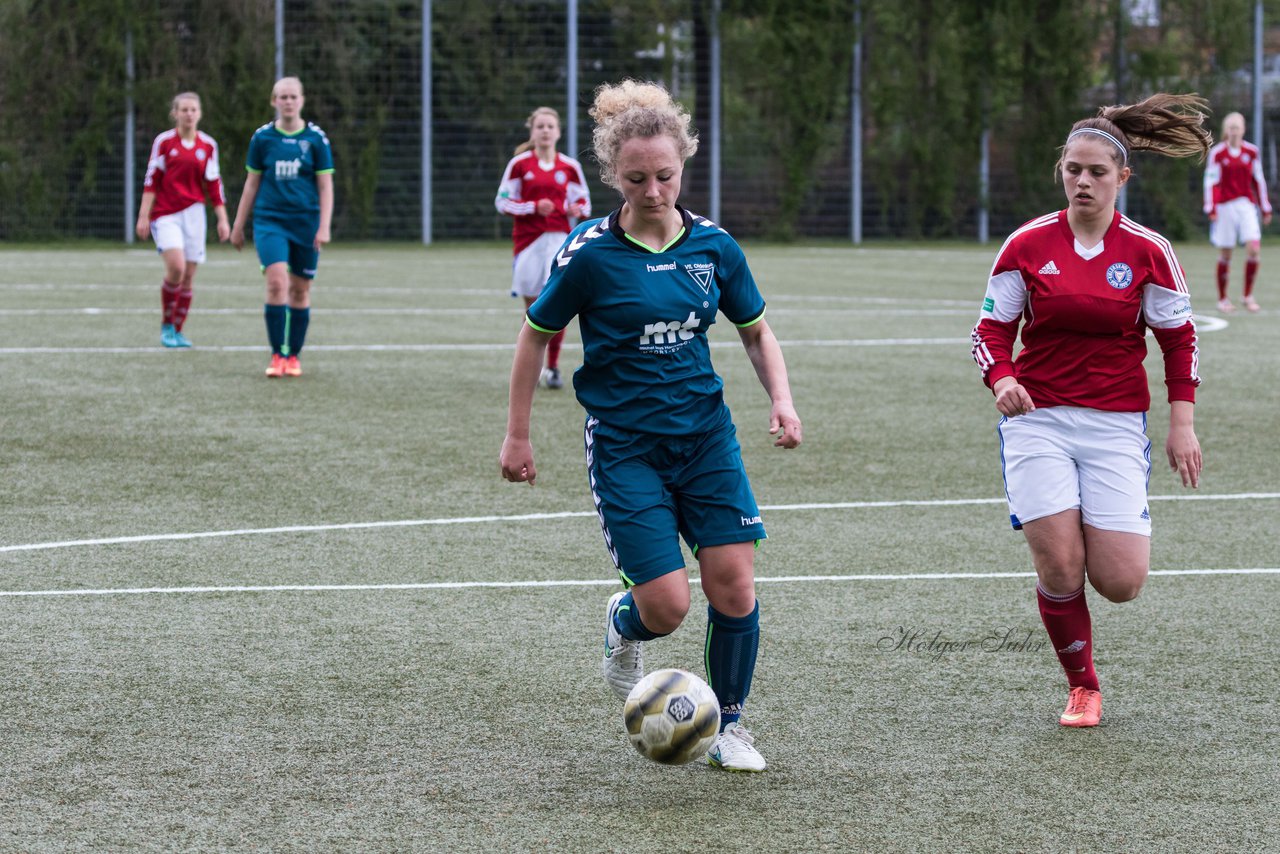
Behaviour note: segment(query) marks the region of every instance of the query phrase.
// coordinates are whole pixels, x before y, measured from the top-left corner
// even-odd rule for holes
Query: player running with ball
[[[713,765],[732,771],[763,771],[767,764],[739,719],[752,682],[760,634],[753,570],[754,549],[766,533],[741,458],[735,427],[723,399],[723,383],[712,367],[707,332],[721,312],[733,324],[772,403],[769,425],[779,447],[794,448],[802,441],[801,423],[793,405],[782,350],[764,318],[765,305],[738,243],[715,224],[676,205],[684,163],[697,149],[686,112],[660,85],[630,81],[599,87],[591,113],[597,124],[592,138],[602,181],[622,192],[623,206],[602,219],[580,224],[554,259],[550,281],[529,310],[518,340],[511,377],[509,419],[500,462],[505,479],[533,483],[537,473],[529,437],[532,402],[547,342],[578,316],[585,361],[573,376],[577,398],[586,410],[585,445],[588,478],[607,545],[625,589],[609,599],[602,674],[621,700],[643,676],[641,644],[674,632],[690,609],[690,587],[679,539],[682,535],[698,560],[702,589],[709,603],[705,659],[707,676],[721,706],[721,731],[707,756]]]

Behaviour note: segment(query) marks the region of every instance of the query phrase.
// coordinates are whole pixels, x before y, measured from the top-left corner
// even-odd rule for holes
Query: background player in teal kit
[[[533,483],[537,474],[529,434],[532,402],[548,340],[578,316],[585,362],[574,374],[574,391],[587,412],[585,441],[588,476],[607,545],[626,589],[609,599],[602,675],[621,699],[644,676],[640,643],[674,632],[690,608],[690,588],[678,539],[683,536],[699,562],[702,588],[709,601],[705,667],[721,706],[721,733],[707,756],[712,765],[735,771],[764,771],[766,764],[739,718],[751,684],[759,641],[759,609],[754,590],[753,548],[766,534],[743,465],[734,427],[711,361],[707,333],[719,312],[735,324],[751,361],[772,402],[770,426],[778,447],[795,448],[803,438],[781,350],[764,317],[765,305],[739,246],[722,228],[676,205],[684,162],[697,150],[686,113],[660,85],[628,81],[598,88],[591,114],[596,121],[593,139],[602,181],[623,193],[620,209],[576,228],[553,261],[551,277],[520,331],[511,378],[509,420],[501,455],[502,474],[508,481]]]
[[[251,210],[254,220],[254,242],[266,279],[265,320],[273,357],[266,373],[267,377],[301,376],[299,357],[309,323],[310,287],[317,270],[320,248],[329,241],[334,198],[333,185],[334,163],[328,138],[317,125],[302,120],[303,90],[301,82],[295,77],[280,78],[273,87],[271,102],[277,112],[277,120],[258,129],[251,140],[246,162],[247,175],[230,240],[238,250],[244,245],[244,227]]]

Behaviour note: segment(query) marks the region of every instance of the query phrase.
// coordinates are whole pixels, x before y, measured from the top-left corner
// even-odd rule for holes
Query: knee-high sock
[[[1219,296],[1220,299],[1225,299],[1227,296],[1229,269],[1229,263],[1220,259],[1217,263],[1217,281]]]
[[[290,356],[298,356],[304,344],[309,321],[310,308],[290,308],[288,314],[288,351]]]
[[[1092,656],[1093,646],[1090,615],[1083,586],[1074,593],[1059,596],[1047,593],[1041,586],[1037,584],[1037,599],[1043,623],[1072,688],[1082,687],[1092,690],[1100,690]]]
[[[179,333],[182,329],[189,311],[193,296],[193,291],[188,290],[178,292],[174,306],[173,313],[173,324]]]
[[[705,663],[708,680],[721,705],[721,728],[738,720],[751,686],[760,641],[759,618],[759,605],[758,600],[751,614],[743,617],[729,617],[708,606],[708,621],[705,652]]]
[[[552,337],[548,343],[547,350],[547,368],[557,368],[560,353],[565,334],[563,329]]]
[[[1244,295],[1247,299],[1252,295],[1255,281],[1259,266],[1259,260],[1255,259],[1251,259],[1246,262],[1245,268],[1244,291]]]
[[[666,635],[653,632],[643,624],[639,611],[629,591],[620,602],[614,614],[614,626],[625,639],[636,641],[646,641],[655,639]]]
[[[285,330],[287,314],[286,305],[264,304],[264,314],[269,342],[273,353],[277,355],[282,354],[285,338]]]
[[[174,315],[176,303],[179,291],[179,286],[165,280],[162,285],[161,293],[162,309],[162,324],[166,325],[170,325],[174,323]]]

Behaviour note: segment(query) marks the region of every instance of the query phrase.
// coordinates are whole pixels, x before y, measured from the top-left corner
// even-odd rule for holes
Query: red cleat
[[[285,357],[279,354],[273,354],[270,365],[265,372],[266,376],[270,378],[279,378],[284,376],[286,372],[286,361]]]
[[[1093,727],[1099,724],[1102,708],[1102,699],[1100,691],[1077,687],[1070,691],[1067,707],[1059,720],[1060,725],[1070,727]]]

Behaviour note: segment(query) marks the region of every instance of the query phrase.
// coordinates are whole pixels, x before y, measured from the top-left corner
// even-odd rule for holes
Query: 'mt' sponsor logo
[[[681,347],[695,336],[694,330],[700,326],[700,318],[691,310],[686,320],[660,321],[646,324],[643,332],[639,339],[639,345],[642,352],[671,352]]]

